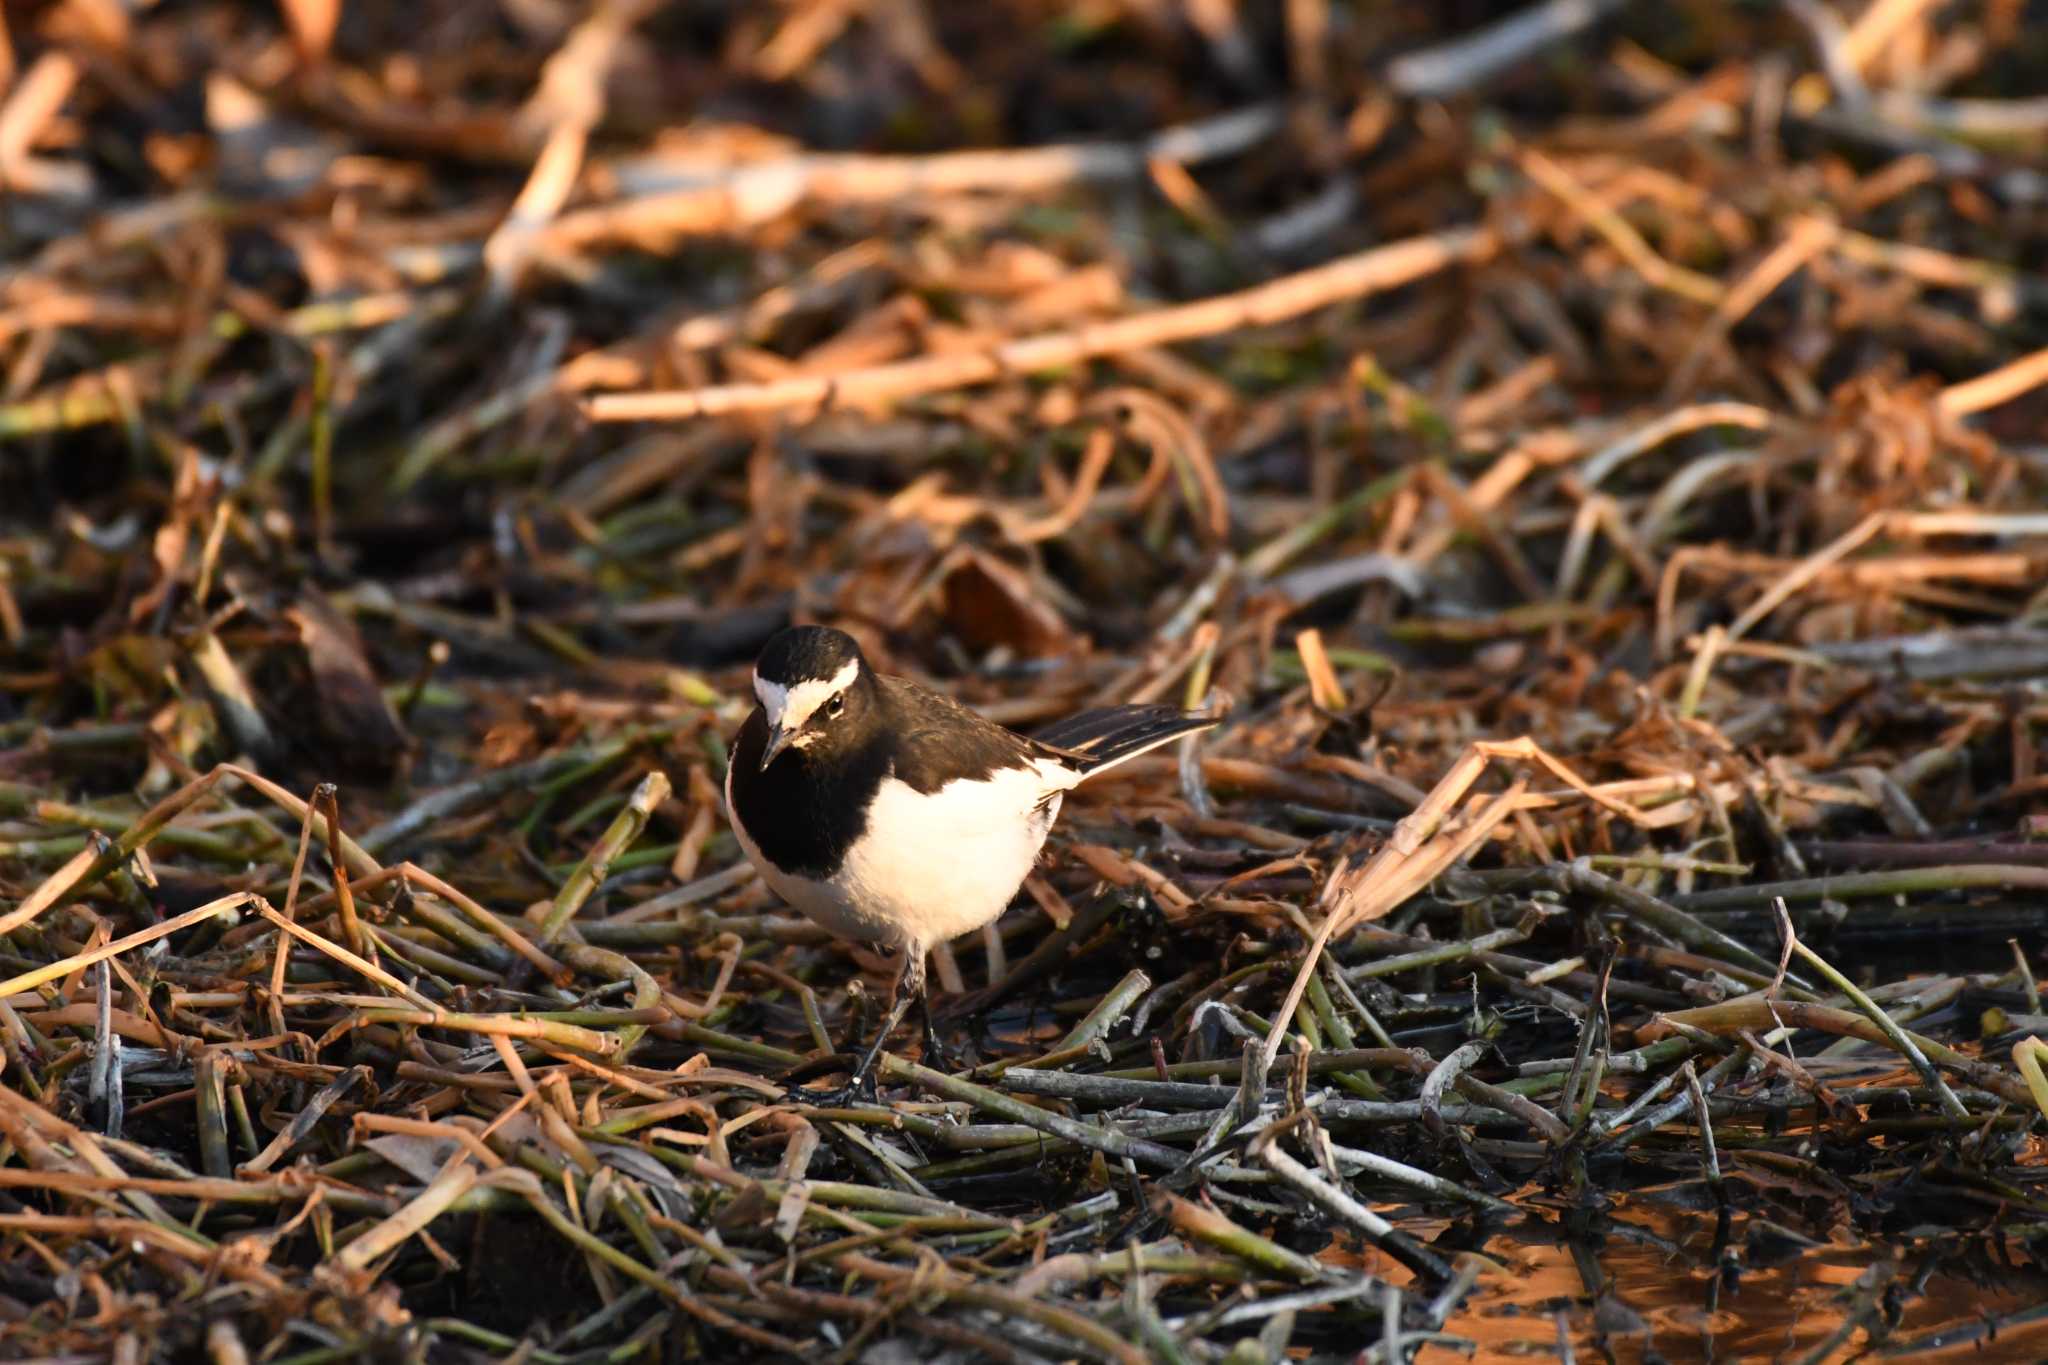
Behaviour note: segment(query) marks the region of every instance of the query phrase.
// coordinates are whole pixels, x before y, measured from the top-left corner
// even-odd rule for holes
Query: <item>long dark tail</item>
[[[1036,741],[1053,749],[1088,776],[1137,756],[1181,736],[1217,724],[1220,715],[1190,712],[1166,705],[1123,705],[1087,710],[1060,721],[1033,736]]]

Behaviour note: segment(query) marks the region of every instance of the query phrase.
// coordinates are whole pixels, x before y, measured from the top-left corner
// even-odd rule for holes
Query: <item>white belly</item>
[[[831,879],[817,880],[785,874],[770,866],[736,820],[734,834],[769,886],[791,905],[842,939],[927,949],[999,918],[1030,870],[1060,803],[1058,791],[1072,780],[1061,768],[1048,770],[1002,769],[985,781],[955,782],[927,796],[892,776],[878,790],[866,828]]]

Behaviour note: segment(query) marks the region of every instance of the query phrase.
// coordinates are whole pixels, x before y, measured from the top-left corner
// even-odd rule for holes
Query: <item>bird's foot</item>
[[[823,1108],[842,1108],[857,1101],[873,1104],[880,1102],[873,1064],[858,1065],[851,1054],[831,1054],[802,1063],[784,1075],[785,1101]],[[808,1088],[800,1083],[813,1076],[828,1075],[836,1071],[846,1071],[849,1075],[848,1083],[831,1089],[817,1090]]]
[[[858,1103],[874,1104],[879,1102],[873,1078],[868,1076],[862,1084],[850,1083],[828,1091],[820,1091],[794,1085],[785,1088],[784,1101],[820,1109],[843,1109]]]
[[[926,1066],[938,1071],[950,1074],[960,1066],[960,1057],[947,1047],[928,1019],[923,1030],[921,1062]]]
[[[804,1103],[819,1103],[821,1093],[839,1105],[861,1096],[871,1103],[878,1101],[875,1079],[884,1046],[903,1018],[911,1002],[909,992],[899,990],[897,1000],[881,1027],[852,1070],[848,1084],[841,1089],[830,1092],[794,1091],[791,1098]],[[785,1077],[785,1081],[795,1081],[837,1070],[844,1065],[844,1054],[834,1054],[801,1064]],[[921,988],[916,994],[922,998]]]

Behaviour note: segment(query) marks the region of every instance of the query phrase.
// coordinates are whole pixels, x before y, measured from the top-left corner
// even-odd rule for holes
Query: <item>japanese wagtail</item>
[[[726,797],[735,835],[766,883],[788,903],[842,939],[888,945],[903,953],[895,1003],[840,1099],[866,1086],[883,1045],[914,1000],[920,1006],[928,1048],[934,1041],[925,993],[925,957],[931,948],[997,919],[1015,896],[1043,844],[1066,791],[1111,767],[1218,721],[1219,716],[1160,705],[1122,705],[1083,711],[1030,738],[1016,733],[917,683],[873,671],[853,638],[835,629],[799,625],[771,637],[758,657],[752,681],[758,703],[735,737],[727,772]]]

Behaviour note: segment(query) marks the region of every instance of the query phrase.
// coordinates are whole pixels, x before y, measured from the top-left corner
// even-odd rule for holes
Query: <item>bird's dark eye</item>
[[[841,714],[844,706],[843,697],[836,694],[829,698],[826,704],[826,713],[829,718],[835,718]]]

